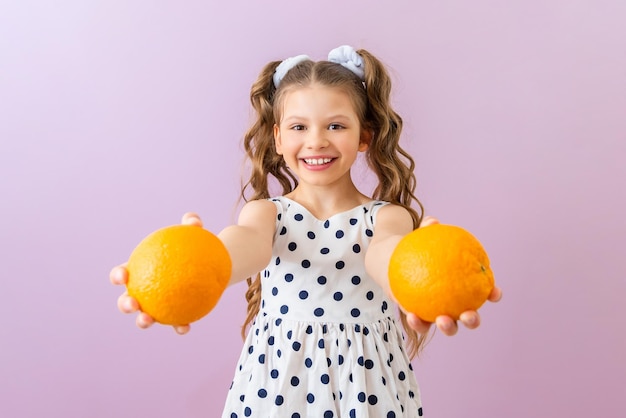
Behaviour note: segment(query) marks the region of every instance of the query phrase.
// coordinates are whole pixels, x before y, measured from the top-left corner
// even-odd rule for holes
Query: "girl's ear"
[[[275,148],[278,155],[282,155],[282,143],[281,139],[279,126],[275,123],[273,126],[273,131],[275,143]]]
[[[360,141],[358,149],[358,151],[362,152],[366,151],[371,143],[374,134],[372,130],[368,129],[362,129],[360,137]]]

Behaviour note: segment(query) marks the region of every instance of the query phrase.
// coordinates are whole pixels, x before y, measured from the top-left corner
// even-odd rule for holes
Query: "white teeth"
[[[304,160],[307,164],[312,165],[321,165],[326,164],[332,161],[332,159],[330,158],[309,159],[307,159],[305,158]]]

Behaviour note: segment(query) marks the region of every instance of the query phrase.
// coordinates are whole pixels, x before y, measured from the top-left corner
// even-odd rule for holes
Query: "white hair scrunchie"
[[[277,67],[273,75],[273,82],[275,87],[277,88],[287,72],[297,65],[302,62],[311,59],[306,55],[297,55],[299,56],[290,57],[282,61]]]
[[[364,63],[362,57],[358,54],[354,48],[348,45],[343,45],[332,50],[328,55],[328,61],[340,64],[354,73],[362,80],[364,80]]]
[[[348,69],[359,77],[359,79],[364,80],[364,63],[362,57],[358,54],[354,48],[348,45],[344,45],[331,50],[328,56],[328,61],[339,64]],[[273,75],[273,83],[277,89],[287,72],[303,61],[310,60],[309,56],[305,55],[298,55],[296,56],[287,58],[284,60],[277,66]]]

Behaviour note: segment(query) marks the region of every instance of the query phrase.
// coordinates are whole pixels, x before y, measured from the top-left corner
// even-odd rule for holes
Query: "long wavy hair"
[[[415,161],[399,144],[403,123],[402,119],[393,109],[390,102],[391,80],[384,65],[368,51],[361,48],[358,53],[364,61],[365,73],[363,82],[353,73],[339,64],[326,61],[303,61],[288,71],[276,89],[272,77],[280,61],[270,62],[264,67],[251,88],[250,99],[255,115],[254,122],[244,135],[244,149],[251,163],[250,178],[242,185],[241,196],[244,201],[270,198],[270,182],[276,182],[282,189],[282,194],[289,194],[298,184],[298,180],[286,165],[284,159],[276,152],[273,131],[273,126],[281,120],[282,103],[286,93],[315,83],[325,86],[342,89],[351,99],[362,128],[373,132],[373,137],[365,154],[368,166],[377,175],[378,183],[370,197],[402,206],[408,210],[413,220],[414,228],[419,227],[423,212],[423,206],[415,195],[416,181],[414,173]],[[260,310],[261,288],[260,274],[253,279],[249,277],[246,298],[248,303],[247,316],[242,329],[242,338]],[[420,335],[409,327],[404,312],[399,313],[407,339],[407,350],[411,359],[418,354],[426,341],[426,335]]]

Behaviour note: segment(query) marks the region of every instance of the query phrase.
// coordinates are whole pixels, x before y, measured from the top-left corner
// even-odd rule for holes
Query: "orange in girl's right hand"
[[[435,224],[419,228],[406,235],[398,244],[391,256],[388,274],[392,293],[402,308],[428,322],[434,322],[438,315],[446,315],[458,320],[463,311],[476,310],[486,301],[494,287],[494,278],[487,254],[480,242],[469,232],[459,226],[440,224]]]
[[[127,265],[128,274],[127,289],[129,295],[137,300],[141,310],[151,316],[157,322],[170,325],[186,325],[198,320],[208,314],[215,306],[229,282],[232,267],[230,257],[222,242],[213,234],[200,226],[190,225],[176,225],[160,229],[146,236],[132,252]]]

